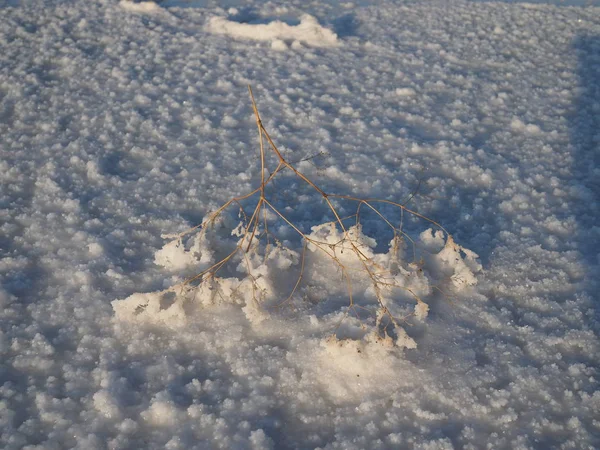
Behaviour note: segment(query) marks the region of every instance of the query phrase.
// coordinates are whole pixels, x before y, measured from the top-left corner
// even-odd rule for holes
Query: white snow
[[[158,4],[152,1],[147,1],[135,2],[131,0],[121,0],[119,4],[124,9],[131,12],[142,13],[153,13],[161,10]]]
[[[408,448],[471,449],[600,449],[599,197],[600,9],[591,2],[528,3],[362,0],[350,3],[325,0],[122,2],[118,0],[0,1],[0,396],[0,448],[163,449],[385,449]],[[262,180],[256,126],[246,85],[251,84],[264,124],[284,156],[327,193],[348,226],[344,234],[321,197],[288,171],[278,175],[265,191],[270,202],[312,240],[308,244],[272,210],[260,217],[277,241],[257,236],[248,252],[237,252],[228,265],[197,288],[183,284],[249,240],[240,206],[251,211],[257,197],[233,204],[203,234],[189,230],[231,198],[253,191]],[[374,211],[361,205],[361,227],[352,226],[357,205],[333,194],[398,201],[436,223],[380,203],[380,211],[405,233],[396,236]],[[269,177],[279,160],[269,153],[264,174]],[[364,264],[381,282],[377,289]]]
[[[339,44],[336,34],[332,31],[320,25],[315,17],[305,14],[300,17],[300,23],[297,25],[291,25],[279,20],[275,20],[266,24],[260,24],[242,23],[221,17],[211,17],[206,26],[207,30],[212,33],[225,35],[240,39],[247,39],[263,41],[272,41],[272,48],[279,50],[286,50],[285,41],[298,42],[302,42],[314,47],[331,47]]]

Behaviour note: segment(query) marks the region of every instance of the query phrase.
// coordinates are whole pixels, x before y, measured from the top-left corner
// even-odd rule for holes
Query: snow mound
[[[294,49],[301,42],[313,47],[334,47],[339,45],[338,37],[333,31],[320,25],[315,17],[307,14],[303,14],[298,25],[290,25],[280,20],[276,20],[266,24],[260,24],[242,23],[221,17],[213,17],[209,19],[206,26],[206,30],[214,34],[219,34],[228,36],[239,39],[245,39],[261,41],[272,41],[272,48],[280,50],[287,48],[286,40],[291,42]]]
[[[160,10],[160,6],[156,3],[152,1],[144,1],[136,3],[130,0],[121,0],[119,4],[122,8],[128,11],[138,13],[154,13]]]
[[[250,327],[262,328],[271,320],[285,321],[299,316],[310,317],[308,327],[325,341],[334,334],[336,341],[358,341],[403,348],[414,348],[418,345],[401,324],[409,320],[419,323],[426,320],[430,307],[427,300],[442,292],[456,292],[477,284],[476,273],[482,270],[476,254],[456,244],[450,236],[445,238],[442,231],[423,231],[417,244],[419,258],[411,261],[404,257],[406,242],[397,236],[391,241],[387,252],[376,252],[377,242],[364,234],[358,225],[343,232],[333,222],[312,227],[305,247],[294,249],[279,244],[270,248],[253,247],[251,251],[230,257],[233,269],[208,276],[198,277],[197,283],[181,283],[162,291],[149,293],[136,293],[123,300],[117,300],[112,303],[117,320],[133,323],[159,325],[180,328],[196,318],[210,313],[210,308],[220,305],[237,305]],[[223,245],[223,239],[208,238],[190,237],[188,245],[179,238],[168,243],[155,253],[155,262],[170,272],[195,265],[201,270],[217,263],[215,255]],[[238,226],[230,235],[240,237],[238,245],[245,246]]]
[[[455,243],[451,235],[444,241],[443,233],[440,231],[433,232],[433,230],[429,229],[420,234],[421,242],[428,246],[428,248],[443,247],[436,256],[437,262],[441,271],[445,273],[453,283],[455,287],[472,286],[477,284],[476,273],[482,270],[482,267],[478,260],[478,255],[472,251],[461,246]]]
[[[186,249],[181,239],[178,238],[169,242],[156,252],[154,262],[158,265],[171,270],[181,270],[193,265],[199,266],[207,265],[213,257],[212,253],[206,245],[202,236],[198,236],[191,240],[190,248]]]

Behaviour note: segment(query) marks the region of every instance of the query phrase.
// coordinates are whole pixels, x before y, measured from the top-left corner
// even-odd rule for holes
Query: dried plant
[[[416,303],[413,314],[427,314],[428,307],[411,287],[400,281],[397,275],[400,266],[379,261],[370,249],[362,232],[361,211],[365,210],[388,227],[392,235],[390,252],[397,255],[406,242],[415,247],[414,242],[403,229],[403,222],[406,214],[425,222],[446,234],[448,242],[453,242],[450,236],[440,224],[407,207],[406,204],[383,199],[365,198],[326,192],[284,157],[263,125],[251,87],[248,87],[258,131],[260,154],[260,185],[251,192],[231,199],[213,212],[200,224],[178,235],[179,239],[194,233],[204,234],[213,226],[228,208],[238,207],[241,223],[233,232],[239,239],[233,250],[206,269],[182,283],[181,288],[185,290],[210,289],[213,295],[235,295],[231,289],[226,293],[219,291],[219,273],[228,265],[244,265],[244,281],[249,282],[252,288],[252,300],[257,303],[262,302],[261,286],[253,272],[256,266],[253,262],[258,255],[265,262],[276,248],[279,252],[285,247],[272,231],[272,223],[275,219],[294,230],[302,241],[302,249],[299,255],[299,272],[289,284],[290,292],[282,295],[267,307],[279,307],[292,304],[295,298],[300,298],[299,292],[305,277],[305,264],[308,250],[319,253],[335,267],[344,281],[348,304],[345,317],[350,313],[362,322],[370,320],[380,338],[390,341],[390,334],[405,334],[400,324],[405,322],[406,317],[398,317],[391,311],[387,299],[393,290],[399,289],[409,294]],[[287,214],[285,208],[277,207],[272,197],[266,192],[269,186],[276,195],[280,190],[274,181],[285,172],[295,177],[317,196],[334,218],[331,222],[314,228],[311,234],[304,233],[299,225]],[[355,302],[353,284],[357,276],[367,280],[370,285],[373,299],[372,304]],[[339,208],[335,202],[351,202],[357,207],[353,215],[342,217],[338,212]],[[384,214],[383,209],[394,209],[399,212],[399,224],[395,223]],[[274,169],[269,171],[267,167],[268,151],[277,162]],[[244,205],[253,199],[255,203],[251,214]]]

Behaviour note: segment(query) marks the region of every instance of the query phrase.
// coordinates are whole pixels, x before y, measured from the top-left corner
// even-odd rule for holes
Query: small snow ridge
[[[123,0],[118,4],[124,9],[131,12],[140,13],[153,13],[159,11],[160,7],[157,3],[150,1],[134,2],[130,0]]]
[[[221,17],[213,17],[209,19],[206,26],[206,30],[214,34],[219,34],[228,36],[239,39],[245,39],[263,41],[272,41],[273,48],[279,50],[286,50],[283,44],[287,41],[294,43],[301,42],[313,47],[333,47],[339,45],[337,35],[332,31],[320,25],[315,17],[305,14],[298,25],[290,25],[280,20],[276,20],[265,24],[261,23],[252,24],[250,23],[242,23]],[[294,48],[298,45],[292,45]]]

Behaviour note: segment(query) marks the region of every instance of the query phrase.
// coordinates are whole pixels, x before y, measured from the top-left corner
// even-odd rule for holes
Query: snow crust
[[[0,2],[0,416],[0,449],[367,449],[428,448],[453,449],[600,449],[599,202],[598,168],[600,16],[599,8],[495,2],[299,1],[244,2],[168,1],[126,9],[118,0]],[[399,311],[413,314],[391,340],[366,332],[352,319],[340,322],[347,303],[344,284],[323,256],[308,249],[310,282],[292,308],[269,308],[287,288],[285,275],[298,269],[299,238],[284,227],[278,230],[287,249],[255,267],[268,296],[257,306],[245,287],[236,297],[244,273],[232,268],[213,289],[183,293],[174,287],[218,259],[239,236],[230,235],[239,219],[234,211],[203,240],[160,236],[186,230],[230,198],[252,190],[260,179],[256,126],[245,89],[251,83],[266,126],[287,158],[328,192],[403,201],[450,231],[452,240],[431,225],[404,215],[403,229],[419,245],[415,268],[410,244],[398,253],[398,266],[425,297],[421,303],[397,292],[386,297]],[[308,194],[293,177],[281,177],[274,202],[307,233],[333,238],[327,208]],[[296,34],[304,13],[318,19],[319,29],[335,33],[337,45],[318,46],[285,33],[263,41],[249,35],[278,21]],[[389,233],[364,209],[364,252],[391,263]],[[206,28],[216,16],[224,26],[249,30],[246,37],[215,33]],[[357,278],[358,301],[370,302],[373,294]],[[341,215],[356,211],[340,203]]]

